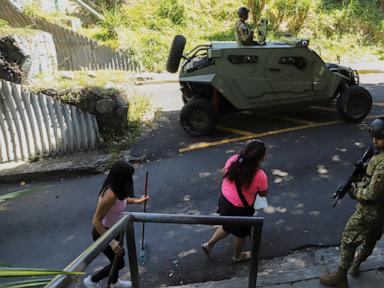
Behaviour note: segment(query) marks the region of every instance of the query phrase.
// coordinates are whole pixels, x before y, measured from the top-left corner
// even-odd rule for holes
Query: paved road
[[[243,142],[235,142],[248,133],[262,135],[267,131],[281,131],[274,135],[262,138],[268,144],[268,156],[264,166],[270,178],[269,209],[259,214],[265,218],[261,251],[261,259],[284,255],[294,249],[311,246],[337,245],[346,220],[355,204],[347,198],[336,210],[331,208],[330,194],[348,175],[352,168],[352,162],[358,158],[369,141],[363,124],[347,124],[339,121],[337,114],[329,109],[312,108],[305,111],[294,111],[272,115],[255,116],[247,114],[227,117],[220,122],[224,128],[211,136],[194,139],[185,135],[177,123],[177,112],[170,110],[163,112],[160,126],[131,151],[137,154],[146,154],[150,162],[137,168],[135,186],[138,195],[142,191],[145,171],[150,171],[150,192],[152,197],[148,211],[166,213],[209,214],[215,213],[220,183],[220,170],[228,156],[239,149]],[[42,192],[28,194],[0,205],[0,261],[20,266],[62,268],[91,243],[90,232],[90,222],[96,203],[98,190],[105,176],[99,175],[90,177],[74,178],[48,182],[35,182],[30,185],[50,185]],[[150,261],[141,271],[145,287],[158,287],[162,284],[174,285],[220,279],[247,274],[247,265],[235,265],[231,263],[231,238],[226,239],[216,248],[214,260],[208,260],[200,250],[200,244],[212,234],[213,228],[203,226],[169,225],[152,224],[146,227]],[[384,103],[384,85],[368,84],[367,88],[372,91],[376,103]],[[0,185],[0,195],[15,190],[16,185]],[[99,268],[105,261],[100,257],[88,270]],[[371,115],[383,114],[382,107],[375,105]],[[196,142],[204,142],[207,148],[194,149]],[[323,124],[319,126],[304,126],[303,121]],[[231,143],[219,145],[223,139],[230,139]],[[193,148],[190,152],[180,153],[180,149]],[[128,209],[140,211],[141,207],[132,206]],[[170,93],[178,93],[176,89],[169,89]],[[228,132],[228,127],[239,130]],[[167,95],[176,99],[177,95]]]

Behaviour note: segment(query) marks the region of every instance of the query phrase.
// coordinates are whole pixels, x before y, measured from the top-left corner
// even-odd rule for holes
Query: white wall
[[[69,0],[10,0],[11,3],[15,5],[18,9],[22,10],[25,6],[34,3],[32,4],[37,4],[39,8],[46,12],[53,12],[58,11],[63,12],[67,10],[71,6],[69,2]]]

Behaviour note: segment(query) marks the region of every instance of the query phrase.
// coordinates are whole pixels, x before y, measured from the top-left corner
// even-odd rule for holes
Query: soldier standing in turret
[[[366,169],[366,173],[362,180],[354,185],[353,195],[358,202],[356,210],[349,219],[342,235],[340,251],[341,255],[339,266],[336,272],[323,275],[320,277],[320,281],[323,285],[331,287],[348,288],[347,275],[348,269],[352,277],[358,277],[360,264],[366,260],[371,255],[378,240],[380,239],[383,232],[384,220],[384,118],[378,118],[373,121],[369,130],[373,140],[373,144],[377,150],[375,154],[369,162]],[[361,244],[361,248],[355,258],[355,252]]]
[[[254,32],[246,21],[248,20],[249,16],[249,11],[250,10],[245,7],[241,7],[238,11],[239,20],[236,23],[234,31],[235,33],[237,43],[240,45],[248,46],[257,44],[253,41]]]

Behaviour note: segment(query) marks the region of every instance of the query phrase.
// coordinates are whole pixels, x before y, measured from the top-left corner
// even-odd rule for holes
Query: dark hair
[[[133,180],[132,176],[134,173],[134,167],[125,161],[117,161],[112,166],[106,179],[105,179],[101,189],[99,195],[103,196],[106,189],[110,188],[119,200],[122,200],[128,197],[132,197],[134,194]]]
[[[253,179],[256,172],[259,168],[260,161],[265,155],[266,151],[266,147],[264,143],[260,140],[250,140],[244,147],[239,154],[237,161],[232,162],[227,171],[225,172],[224,177],[228,179],[232,182],[238,180],[241,186],[242,187],[249,187]]]

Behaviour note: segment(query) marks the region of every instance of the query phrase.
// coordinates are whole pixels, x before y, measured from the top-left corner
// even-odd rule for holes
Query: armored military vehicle
[[[167,65],[167,72],[177,73],[182,58],[181,71],[179,77],[183,100],[185,104],[180,113],[180,123],[186,132],[193,136],[198,136],[208,134],[214,130],[219,116],[230,111],[237,110],[264,111],[277,108],[281,110],[289,106],[310,105],[334,101],[340,116],[349,122],[357,122],[363,120],[371,110],[372,104],[372,98],[369,92],[359,85],[359,74],[350,68],[330,63],[325,63],[315,51],[309,48],[309,40],[287,37],[285,41],[277,42],[262,42],[258,45],[248,46],[239,45],[235,42],[214,42],[196,47],[184,55],[186,38],[178,34],[174,39],[170,50]]]

